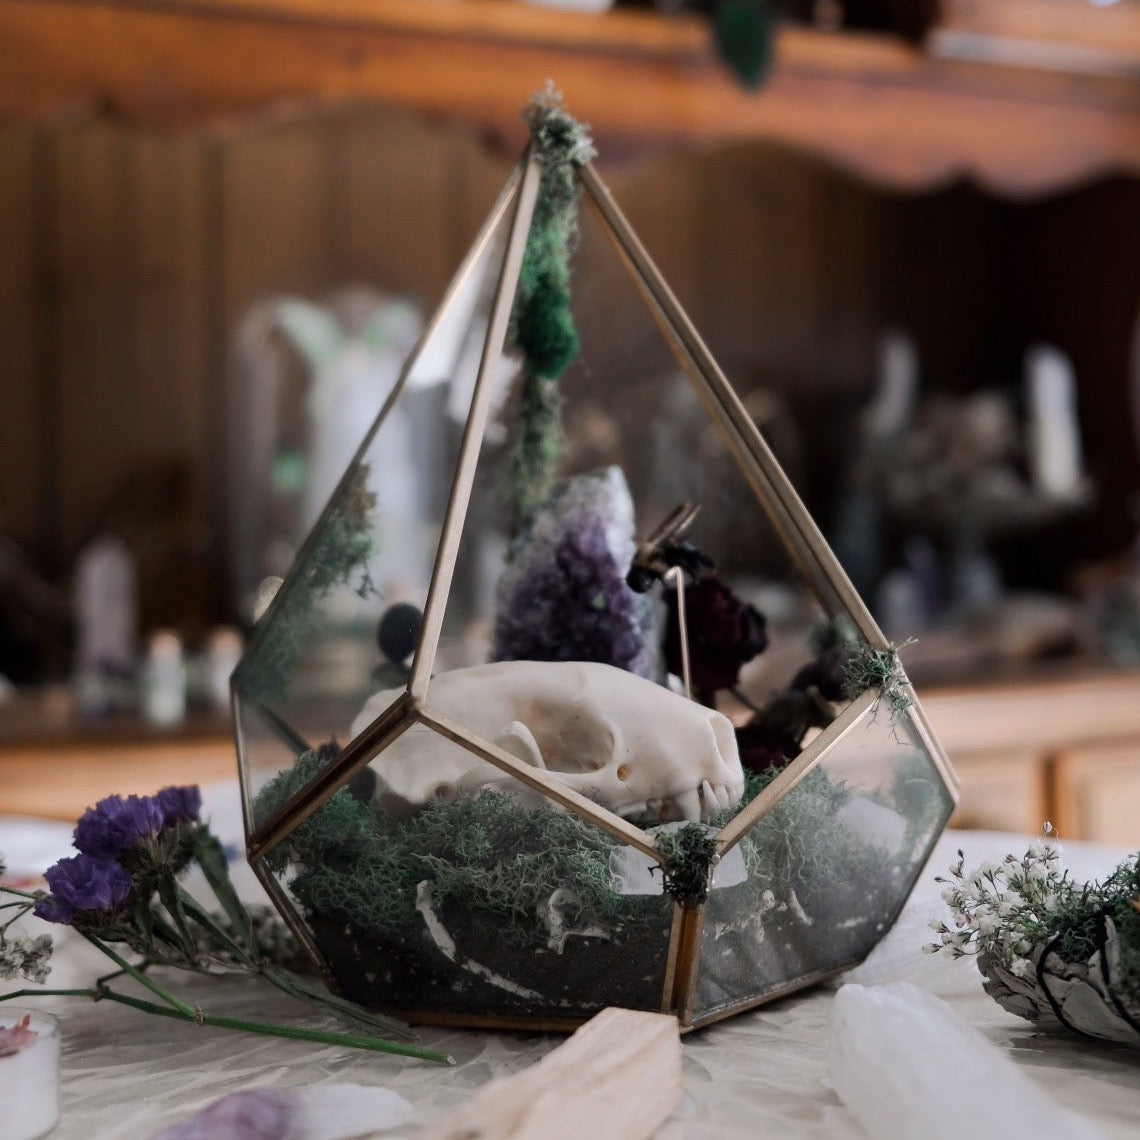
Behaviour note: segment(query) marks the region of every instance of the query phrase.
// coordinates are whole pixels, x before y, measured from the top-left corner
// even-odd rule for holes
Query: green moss
[[[1095,901],[1104,915],[1111,919],[1117,931],[1117,970],[1114,980],[1122,995],[1132,1003],[1140,1002],[1140,853],[1136,853],[1119,865],[1109,877],[1083,900],[1086,910]]]
[[[234,680],[244,696],[257,700],[282,700],[302,651],[320,622],[319,604],[336,587],[346,585],[358,574],[356,589],[363,595],[374,590],[366,568],[373,551],[372,517],[377,499],[368,486],[370,466],[362,463],[350,472],[266,613],[262,616]]]
[[[715,833],[696,823],[689,823],[680,829],[658,833],[655,844],[660,854],[664,891],[679,904],[702,904],[708,896],[716,844]]]
[[[1140,1000],[1140,879],[1140,853],[1120,864],[1104,882],[1077,883],[1068,871],[1052,871],[1042,887],[1048,891],[1049,905],[1022,904],[1010,918],[1019,937],[1034,945],[1047,946],[1065,962],[1084,966],[1092,955],[1103,948],[1105,936],[1105,919],[1111,920],[1117,933],[1115,969],[1111,978],[1112,986],[1121,997],[1133,1003]]]
[[[862,644],[862,640],[851,620],[845,614],[830,618],[826,618],[818,622],[811,630],[809,636],[809,645],[812,655],[816,657],[830,649],[840,647],[856,649]]]
[[[848,785],[816,767],[753,826],[739,842],[749,876],[746,888],[756,896],[752,905],[760,908],[762,895],[769,890],[781,896],[793,890],[799,902],[809,913],[833,914],[844,908],[833,898],[837,888],[864,884],[871,891],[881,881],[893,855],[873,845],[836,819],[839,811],[852,795]]]
[[[460,907],[469,926],[490,932],[506,946],[525,951],[548,946],[551,930],[542,917],[556,891],[560,893],[562,922],[571,927],[633,930],[661,920],[660,896],[623,896],[614,889],[609,856],[619,841],[570,812],[548,807],[522,809],[510,796],[488,790],[477,797],[434,801],[410,817],[394,818],[342,788],[268,856],[273,870],[288,877],[290,890],[309,915],[352,930],[378,943],[405,943],[423,924],[417,909],[417,886],[427,881],[436,908]],[[744,921],[762,910],[766,891],[797,902],[822,916],[838,913],[835,892],[851,883],[875,885],[884,875],[886,854],[837,822],[837,813],[850,796],[848,787],[817,768],[740,840],[750,879],[735,888],[733,911]],[[676,901],[705,902],[716,831],[693,824],[658,835],[665,892]],[[259,819],[307,784],[328,758],[306,752],[293,772],[282,774],[261,792],[254,807]],[[749,777],[745,800],[751,800],[780,774],[776,769]]]
[[[913,706],[913,696],[895,647],[885,650],[874,649],[864,645],[848,662],[844,668],[843,683],[844,693],[849,701],[871,688],[879,691],[881,700],[886,700],[892,720]]]
[[[921,840],[929,840],[941,826],[949,810],[949,799],[944,785],[932,766],[932,762],[926,753],[917,749],[911,750],[895,762],[887,805],[895,808],[906,820],[907,828],[901,847],[912,848]]]
[[[773,11],[769,0],[721,0],[714,8],[714,35],[719,54],[744,86],[748,88],[756,88],[760,86],[770,67],[773,54]]]
[[[442,907],[453,901],[497,924],[505,941],[527,948],[544,944],[547,934],[536,916],[558,888],[567,888],[565,916],[575,924],[588,925],[638,918],[613,887],[608,861],[616,840],[575,815],[553,808],[520,809],[511,797],[488,791],[474,798],[434,801],[413,816],[394,819],[342,788],[268,857],[274,872],[294,871],[290,890],[311,913],[348,925],[377,940],[398,939],[418,924],[415,896],[419,882],[430,882],[434,901]],[[257,800],[257,815],[285,799],[290,788],[302,786],[315,774],[317,761],[308,753],[298,765],[305,770],[298,780],[288,773],[267,786]]]
[[[523,360],[519,422],[511,457],[509,499],[519,521],[524,518],[549,495],[563,448],[559,378],[578,353],[579,343],[571,308],[570,265],[578,227],[578,191],[576,167],[592,159],[594,152],[587,128],[564,111],[560,96],[549,87],[533,99],[526,113],[534,154],[540,167],[540,185],[517,286],[507,344],[521,353]]]

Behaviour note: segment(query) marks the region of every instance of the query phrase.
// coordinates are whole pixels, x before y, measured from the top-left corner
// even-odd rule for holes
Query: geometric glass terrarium
[[[955,804],[956,780],[889,645],[831,553],[756,426],[598,178],[579,127],[550,99],[532,109],[532,139],[326,508],[253,634],[232,683],[249,861],[294,932],[344,996],[419,1022],[568,1029],[610,1005],[674,1013],[689,1030],[816,982],[863,959],[894,921]],[[569,244],[599,278],[567,284],[565,253]]]

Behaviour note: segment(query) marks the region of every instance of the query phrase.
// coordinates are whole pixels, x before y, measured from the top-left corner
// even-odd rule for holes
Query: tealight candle
[[[57,1020],[50,1015],[34,1010],[0,1007],[0,1119],[5,1140],[34,1140],[49,1133],[59,1119],[59,1079],[60,1033]]]

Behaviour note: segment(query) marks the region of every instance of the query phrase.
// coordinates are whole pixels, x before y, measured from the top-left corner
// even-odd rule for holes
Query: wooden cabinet
[[[925,48],[880,36],[782,30],[774,70],[760,93],[740,89],[717,61],[704,20],[619,9],[599,17],[489,0],[0,0],[0,338],[7,348],[0,361],[0,520],[53,576],[61,576],[117,486],[156,487],[155,454],[189,477],[154,571],[156,621],[206,623],[227,617],[227,441],[234,331],[246,308],[271,291],[319,296],[351,279],[436,299],[523,137],[519,106],[552,77],[574,113],[592,125],[617,197],[721,361],[760,384],[779,377],[814,428],[866,400],[876,335],[885,321],[910,322],[946,374],[967,374],[985,345],[1019,322],[1025,336],[1055,339],[1077,364],[1089,461],[1103,493],[1094,524],[1078,535],[1091,560],[1122,552],[1135,527],[1120,505],[1140,484],[1140,462],[1127,413],[1140,258],[1140,35],[1133,4],[1101,9],[1062,0],[953,0]],[[1138,844],[1140,761],[1140,679],[1120,677],[922,691],[932,722],[962,774],[961,824],[1035,832],[1048,817],[1067,835]],[[53,815],[111,787],[102,746],[82,751],[73,793],[56,788]],[[49,772],[62,752],[54,744],[0,764],[0,810],[41,801],[11,798],[16,768]],[[194,750],[141,745],[136,776],[158,757],[164,779],[182,778]],[[218,738],[201,753],[206,772],[225,770],[230,744]],[[801,472],[808,505],[820,494],[819,473]],[[1084,38],[1055,22],[1061,10],[1078,14]],[[189,616],[161,610],[171,598],[187,604]]]
[[[1140,673],[1116,673],[1085,677],[919,691],[922,704],[961,781],[959,808],[951,826],[1039,833],[1046,820],[1052,823],[1063,839],[1084,839],[1140,848]]]
[[[1060,749],[1053,757],[1049,774],[1053,818],[1060,834],[1088,838],[1135,849],[1140,846],[1140,741],[1133,739],[1125,742],[1094,744]]]
[[[1085,839],[1140,849],[1140,673],[1119,673],[1075,679],[919,690],[924,711],[960,778],[960,801],[951,826],[1037,835],[1049,820],[1063,839]],[[0,737],[0,813],[73,820],[99,798],[112,792],[148,794],[165,785],[237,778],[235,746],[222,718],[198,718],[181,731],[169,732],[128,725],[96,731],[26,729]]]
[[[27,118],[101,106],[136,122],[170,125],[202,122],[315,101],[330,104],[369,101],[414,108],[495,131],[516,143],[524,137],[518,111],[527,94],[552,78],[611,155],[671,140],[711,142],[760,138],[795,145],[895,185],[928,185],[965,172],[1006,191],[1021,192],[1062,185],[1107,169],[1140,170],[1140,92],[1133,77],[1140,39],[1131,12],[1099,12],[1079,3],[1089,42],[1060,44],[1036,60],[1009,54],[1009,23],[1027,19],[1038,42],[1044,33],[1040,13],[1028,12],[997,21],[983,10],[1007,5],[949,5],[946,26],[935,31],[927,51],[884,36],[821,33],[789,26],[778,37],[776,65],[759,93],[740,88],[717,61],[706,20],[619,9],[598,16],[498,0],[121,0],[0,0],[0,115]]]

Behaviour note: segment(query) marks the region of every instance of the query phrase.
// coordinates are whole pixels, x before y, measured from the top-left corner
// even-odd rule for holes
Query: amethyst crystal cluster
[[[646,677],[653,675],[656,653],[650,632],[651,614],[648,600],[634,593],[624,581],[634,552],[634,511],[628,487],[619,467],[611,467],[571,478],[560,485],[534,516],[513,547],[498,587],[492,660],[590,661],[610,664]]]

